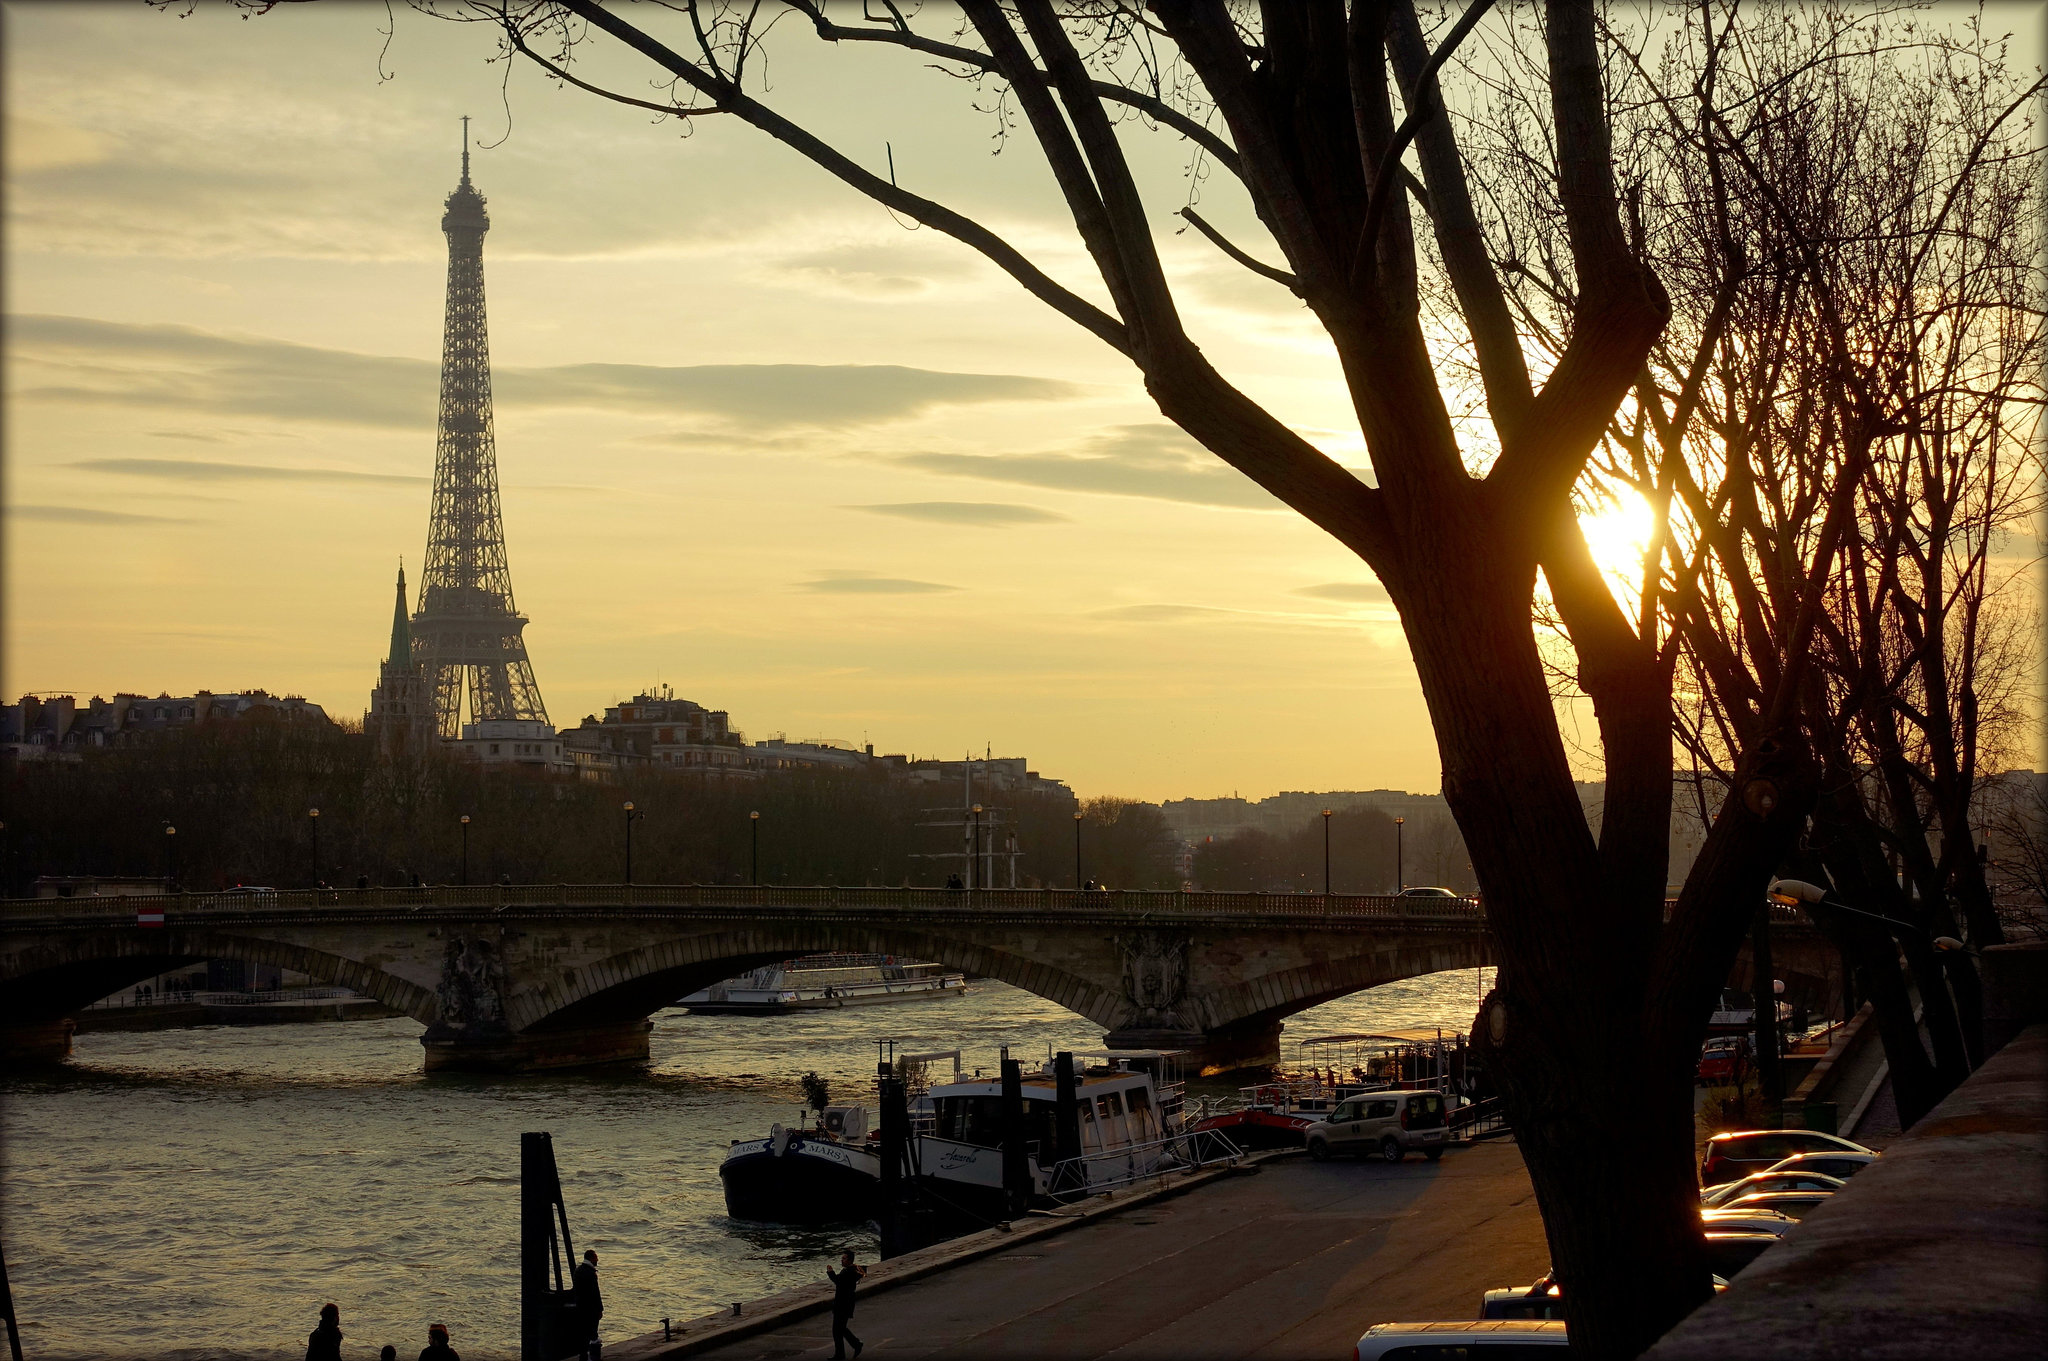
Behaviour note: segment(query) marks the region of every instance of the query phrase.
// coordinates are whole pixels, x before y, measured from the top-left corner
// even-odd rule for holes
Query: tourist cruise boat
[[[1213,1135],[1196,1148],[1182,1122],[1183,1091],[1171,1054],[1152,1050],[1076,1054],[1075,1116],[1080,1157],[1059,1160],[1059,1104],[1054,1064],[1023,1074],[1021,1083],[1033,1207],[1041,1208],[1084,1197],[1197,1159],[1234,1158],[1239,1150]],[[731,1217],[797,1224],[857,1221],[879,1213],[880,1139],[865,1107],[826,1107],[815,1130],[773,1128],[768,1138],[733,1142],[719,1170]],[[1001,1081],[983,1074],[961,1075],[955,1050],[952,1079],[935,1084],[910,1101],[910,1173],[929,1211],[956,1231],[968,1231],[1009,1217],[1003,1178]]]
[[[740,977],[724,980],[680,999],[677,1004],[696,1014],[773,1013],[944,998],[961,994],[966,990],[965,976],[936,963],[903,959],[893,955],[837,953],[805,956],[756,969]]]

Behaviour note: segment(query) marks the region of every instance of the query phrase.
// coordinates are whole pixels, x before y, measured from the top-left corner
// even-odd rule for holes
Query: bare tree
[[[1804,858],[1846,899],[1900,927],[1819,908],[1815,917],[1854,961],[1878,1010],[1903,1118],[1910,1123],[1965,1076],[1977,1056],[1976,977],[1964,956],[1935,951],[1935,938],[1999,939],[1970,820],[1980,753],[2020,721],[2015,688],[2030,659],[2013,588],[2031,562],[1994,564],[1995,551],[2038,510],[2042,477],[2031,443],[2040,405],[2041,316],[2033,307],[2037,156],[2021,113],[2041,87],[2015,78],[1979,30],[1917,27],[1912,13],[1780,10],[1749,26],[1709,6],[1688,14],[1655,68],[1638,61],[1642,152],[1630,164],[1651,253],[1679,299],[1673,324],[1652,351],[1635,405],[1619,414],[1597,470],[1653,505],[1659,526],[1638,591],[1644,620],[1668,611],[1679,647],[1679,732],[1697,767],[1724,782],[1775,715],[1795,711],[1825,776]],[[1524,310],[1537,317],[1571,286],[1553,266],[1532,273]]]

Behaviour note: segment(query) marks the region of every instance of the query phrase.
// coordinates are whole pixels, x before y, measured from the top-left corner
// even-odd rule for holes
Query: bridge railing
[[[299,890],[248,888],[220,892],[15,899],[0,901],[0,921],[134,922],[138,913],[162,912],[171,922],[277,914],[350,916],[408,911],[450,913],[569,910],[735,912],[756,911],[837,913],[867,911],[943,915],[965,912],[1069,917],[1254,918],[1320,918],[1477,924],[1484,918],[1478,901],[1464,898],[1127,890],[979,889],[694,885],[528,884]]]

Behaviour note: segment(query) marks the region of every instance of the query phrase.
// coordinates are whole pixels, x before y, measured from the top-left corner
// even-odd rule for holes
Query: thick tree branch
[[[1429,210],[1435,239],[1473,343],[1491,418],[1503,440],[1517,437],[1534,394],[1519,336],[1477,216],[1454,131],[1447,116],[1425,119],[1416,124],[1416,145],[1428,190]],[[1441,107],[1441,91],[1434,77],[1422,79],[1428,52],[1411,0],[1398,0],[1392,5],[1385,45],[1408,97],[1411,118],[1424,109]]]

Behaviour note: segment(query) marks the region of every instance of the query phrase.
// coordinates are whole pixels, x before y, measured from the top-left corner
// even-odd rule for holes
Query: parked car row
[[[1701,1166],[1701,1217],[1716,1291],[1845,1184],[1848,1178],[1881,1156],[1875,1151],[1837,1136],[1806,1130],[1735,1131],[1710,1138]],[[1561,1286],[1549,1275],[1529,1286],[1484,1291],[1478,1321],[1377,1324],[1356,1341],[1354,1361],[1438,1361],[1442,1358],[1493,1358],[1498,1361],[1564,1354],[1568,1346]],[[1723,1051],[1739,1057],[1744,1051],[1732,1045]],[[1331,1120],[1347,1114],[1341,1106]],[[1329,1157],[1334,1145],[1317,1156]]]

